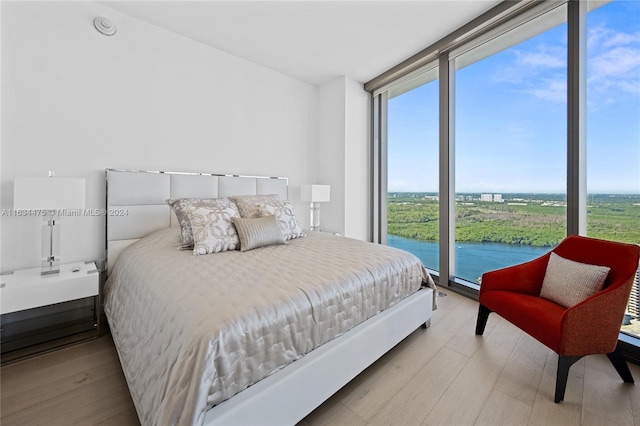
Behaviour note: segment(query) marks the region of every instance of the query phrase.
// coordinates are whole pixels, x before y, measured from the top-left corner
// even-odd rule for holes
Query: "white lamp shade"
[[[85,178],[31,177],[16,177],[14,181],[14,209],[43,209],[47,210],[58,209],[81,209],[85,207]]]
[[[301,200],[309,202],[326,202],[330,201],[330,185],[325,185],[311,184],[309,185],[303,185],[301,192]]]

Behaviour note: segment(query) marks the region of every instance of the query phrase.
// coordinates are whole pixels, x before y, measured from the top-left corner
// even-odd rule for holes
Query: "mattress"
[[[285,245],[271,246],[245,252],[234,251],[198,256],[186,251],[178,251],[179,228],[167,228],[154,233],[133,244],[121,254],[105,286],[105,311],[135,406],[142,424],[201,424],[208,409],[239,392],[420,289],[423,283],[434,284],[416,256],[404,251],[324,233],[312,232],[305,238],[291,240]]]

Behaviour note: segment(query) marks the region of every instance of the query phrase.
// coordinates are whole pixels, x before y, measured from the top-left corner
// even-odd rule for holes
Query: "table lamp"
[[[49,172],[49,177],[16,177],[14,181],[14,209],[24,211],[20,213],[29,216],[37,215],[43,217],[42,236],[42,275],[55,274],[59,273],[60,260],[59,255],[59,227],[55,216],[65,215],[64,210],[76,210],[85,208],[85,178],[55,178],[53,172]]]
[[[307,184],[309,185],[302,185],[301,196],[302,201],[307,201],[311,203],[310,222],[310,229],[313,231],[320,231],[320,207],[319,203],[330,201],[330,185]]]

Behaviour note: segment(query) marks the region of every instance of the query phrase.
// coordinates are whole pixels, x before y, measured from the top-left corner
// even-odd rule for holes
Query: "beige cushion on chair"
[[[567,308],[571,307],[594,295],[597,292],[601,290],[610,270],[609,267],[579,263],[559,256],[552,252],[550,256],[541,289],[540,297],[550,300]]]

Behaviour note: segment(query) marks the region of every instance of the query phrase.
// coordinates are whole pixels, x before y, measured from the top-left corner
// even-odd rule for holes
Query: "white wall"
[[[321,230],[345,234],[344,222],[345,172],[344,164],[345,158],[344,146],[345,142],[345,77],[340,77],[322,85],[319,89],[318,114],[318,134],[319,140],[316,150],[317,161],[315,173],[317,177],[316,181],[310,183],[326,184],[331,186],[330,202],[321,204]]]
[[[319,134],[317,175],[318,183],[331,185],[331,202],[321,204],[321,226],[323,230],[342,233],[344,236],[370,241],[370,175],[371,154],[370,149],[370,95],[364,91],[362,84],[343,76],[321,86],[319,90]]]
[[[371,129],[371,95],[364,91],[363,85],[351,79],[346,79],[345,90],[346,107],[345,134],[345,235],[362,240],[371,241],[371,139],[370,135]]]
[[[13,181],[16,176],[46,176],[48,170],[55,170],[58,177],[84,177],[87,181],[87,209],[103,208],[105,203],[104,170],[106,167],[289,176],[291,200],[298,200],[300,184],[318,181],[317,170],[325,170],[324,159],[316,159],[318,139],[333,140],[334,129],[318,130],[318,107],[332,109],[330,102],[345,103],[338,97],[328,96],[324,105],[322,92],[315,87],[119,13],[103,5],[91,2],[1,2],[1,25],[1,92],[0,201],[2,210],[13,208]],[[39,266],[40,257],[40,218],[21,218],[2,216],[0,271]],[[104,217],[69,218],[62,218],[61,248],[63,261],[91,260],[104,257]],[[115,22],[119,30],[115,37],[102,36],[92,26],[95,16],[106,16]],[[331,151],[342,152],[333,195],[344,193],[344,147],[334,146]],[[295,201],[298,212],[309,212],[306,203]],[[298,214],[302,225],[308,226],[308,214]],[[337,115],[329,121],[342,121]]]

